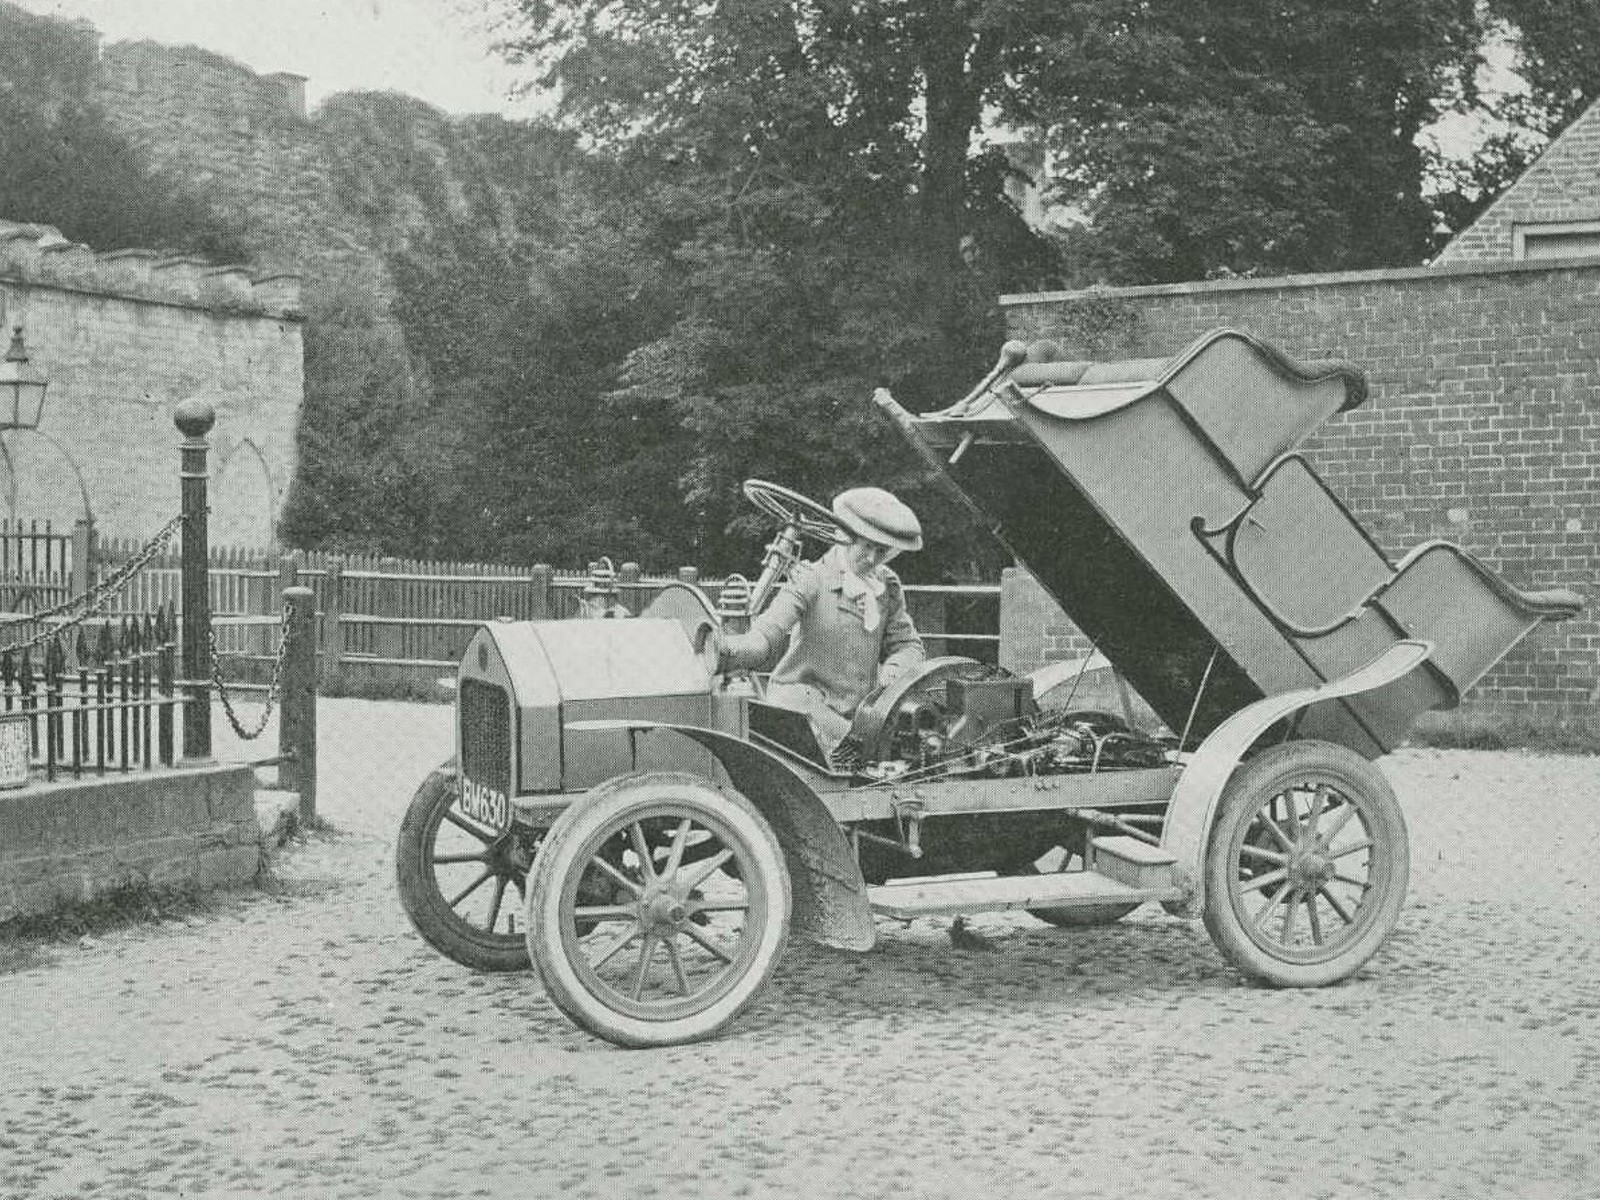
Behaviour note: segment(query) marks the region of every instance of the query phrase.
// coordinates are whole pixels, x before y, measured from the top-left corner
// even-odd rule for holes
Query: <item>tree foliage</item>
[[[226,221],[198,194],[158,175],[124,137],[117,133],[94,98],[96,55],[94,38],[82,28],[34,16],[0,2],[0,219],[54,225],[68,238],[102,250],[138,247],[202,253],[223,261],[242,258],[242,243]]]
[[[1482,27],[1470,0],[1072,0],[1052,5],[1047,35],[1017,59],[1017,83],[1000,101],[1007,119],[1050,129],[1062,199],[1085,213],[1091,229],[1081,241],[1079,272],[1122,284],[1412,263],[1426,254],[1433,217],[1421,193],[1424,164],[1414,141],[1441,101],[1470,86]]]
[[[1509,107],[1500,111],[1542,134],[1550,135],[1561,129],[1600,96],[1600,7],[1587,0],[1491,0],[1491,11],[1515,30],[1515,71],[1527,85],[1526,99],[1508,96]]]
[[[658,445],[684,462],[678,484],[700,560],[731,562],[739,541],[738,479],[758,474],[821,494],[853,480],[914,487],[918,473],[865,403],[873,386],[887,383],[914,408],[950,400],[986,365],[1001,337],[995,295],[1067,279],[1124,283],[1415,262],[1426,252],[1433,216],[1421,198],[1422,164],[1413,138],[1440,98],[1469,78],[1480,31],[1472,0],[819,0],[682,5],[674,0],[505,0],[508,51],[560,97],[561,120],[619,166],[643,245],[661,256],[675,321],[632,353],[609,403],[629,416],[670,408],[683,433]],[[1008,166],[982,139],[997,116],[1013,128],[1050,131],[1061,198],[1088,215],[1066,262],[1022,224],[1004,194]],[[978,563],[977,543],[960,536],[943,550],[947,567]]]
[[[1004,173],[995,159],[970,153],[984,103],[1000,78],[985,30],[971,19],[986,6],[968,3],[730,4],[693,8],[662,0],[617,5],[531,2],[513,6],[522,19],[514,48],[562,93],[562,119],[614,162],[640,246],[657,257],[673,321],[630,353],[608,405],[630,423],[664,416],[671,432],[650,447],[653,460],[674,462],[682,523],[671,534],[682,555],[712,567],[749,566],[752,541],[738,483],[764,476],[824,497],[848,482],[869,480],[919,495],[919,469],[869,404],[873,387],[886,384],[917,407],[950,398],[1000,340],[993,299],[1004,276],[1051,276],[1051,253],[1003,198]],[[944,555],[947,567],[974,562],[971,545]],[[946,544],[963,541],[959,520],[950,519]]]
[[[1492,132],[1466,161],[1447,161],[1433,165],[1435,173],[1444,181],[1439,202],[1452,228],[1463,228],[1508,187],[1516,181],[1553,137],[1600,97],[1600,7],[1587,0],[1488,0],[1488,12],[1510,53],[1509,69],[1521,86],[1511,86],[1496,96],[1466,95],[1460,107],[1487,121]]]
[[[350,278],[318,290],[307,324],[307,394],[297,485],[285,519],[285,535],[298,544],[454,559],[573,563],[600,551],[629,556],[656,550],[622,503],[645,484],[619,457],[617,419],[598,402],[625,355],[653,327],[650,266],[631,246],[624,219],[608,213],[600,167],[574,151],[569,135],[489,117],[454,122],[421,103],[390,94],[336,96],[318,116],[326,140],[340,149],[333,185],[343,204],[366,222],[386,270],[384,280]]]

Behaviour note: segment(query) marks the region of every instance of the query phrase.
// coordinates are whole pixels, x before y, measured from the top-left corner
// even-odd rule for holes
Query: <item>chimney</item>
[[[275,88],[283,112],[292,117],[304,118],[306,114],[306,98],[305,87],[308,77],[288,72],[269,73],[261,77]]]

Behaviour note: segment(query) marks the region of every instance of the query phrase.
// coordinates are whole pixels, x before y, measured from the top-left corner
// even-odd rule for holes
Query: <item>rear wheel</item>
[[[1352,751],[1329,743],[1302,740],[1275,747],[1242,766],[1228,783],[1221,799],[1205,865],[1204,923],[1218,947],[1237,969],[1275,986],[1320,986],[1346,978],[1370,959],[1394,927],[1403,903],[1408,879],[1408,834],[1397,799],[1381,771]]]
[[[490,972],[518,971],[529,967],[526,939],[517,925],[521,918],[526,874],[536,848],[536,833],[515,824],[502,831],[465,814],[460,805],[460,787],[453,759],[436,768],[417,790],[402,821],[396,852],[397,885],[402,906],[415,929],[429,945],[452,960],[473,969]]]
[[[576,1024],[599,1037],[627,1047],[674,1045],[712,1037],[745,1010],[769,978],[785,946],[792,903],[790,881],[782,852],[766,821],[743,797],[692,775],[661,773],[630,777],[602,786],[564,811],[547,834],[532,872],[526,923],[527,947],[551,1000]]]

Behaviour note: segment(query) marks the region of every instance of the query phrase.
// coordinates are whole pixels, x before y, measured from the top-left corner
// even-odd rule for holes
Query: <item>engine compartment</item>
[[[931,659],[913,673],[883,688],[860,706],[849,735],[833,755],[832,767],[868,781],[890,783],[909,778],[1003,778],[1160,767],[1171,761],[1169,742],[1136,728],[1122,718],[1100,710],[1042,710],[1034,698],[1030,680],[967,658]]]

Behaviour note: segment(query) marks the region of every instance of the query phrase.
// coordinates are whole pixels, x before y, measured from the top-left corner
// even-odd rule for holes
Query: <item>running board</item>
[[[1183,899],[1184,890],[1170,885],[1137,887],[1122,883],[1094,870],[1050,874],[975,878],[969,876],[946,880],[934,878],[868,887],[868,898],[872,912],[902,919],[937,914],[956,914],[1013,909],[1056,908]]]

